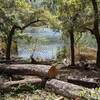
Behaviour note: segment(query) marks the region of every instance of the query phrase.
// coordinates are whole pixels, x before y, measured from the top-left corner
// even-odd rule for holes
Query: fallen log
[[[16,81],[10,81],[2,83],[1,82],[1,86],[0,86],[2,89],[7,88],[12,86],[23,85],[28,84],[26,83],[36,84],[43,83],[45,81],[43,79],[39,78],[35,78],[33,79],[27,79]]]
[[[72,79],[67,79],[68,82],[71,83],[82,86],[89,88],[95,88],[100,87],[99,84],[100,83],[87,81],[82,80]]]
[[[75,98],[80,97],[80,98],[86,98],[87,99],[86,97],[81,97],[80,94],[85,88],[81,86],[76,85],[69,83],[68,82],[60,81],[61,80],[51,79],[51,80],[46,82],[45,88],[47,91],[55,92],[57,94],[65,96],[66,97],[71,99],[75,99]],[[92,99],[89,99],[89,100],[92,100]],[[89,88],[88,90],[90,90]],[[93,100],[94,100],[94,99]]]
[[[39,79],[31,79],[25,80],[27,79],[18,81],[13,81],[2,83],[0,83],[0,93],[2,94],[7,93],[12,91],[13,92],[17,92],[15,91],[22,92],[26,91],[30,92],[28,91],[33,92],[33,89],[41,88],[40,89],[45,87],[45,84],[46,80],[44,79],[37,78]],[[34,86],[36,87],[33,87]]]
[[[5,64],[1,64],[0,67],[0,74],[7,74],[8,76],[13,74],[16,75],[35,75],[40,76],[46,78],[54,78],[57,74],[57,70],[55,66],[46,65],[42,65],[30,64],[8,64],[10,65]]]

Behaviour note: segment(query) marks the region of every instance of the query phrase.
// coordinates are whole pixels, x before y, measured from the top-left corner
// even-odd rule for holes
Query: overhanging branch
[[[91,32],[92,36],[94,34],[93,29],[87,27],[83,28]]]
[[[34,20],[36,21],[31,21],[31,22],[22,27],[20,26],[14,25],[15,29],[23,30],[29,26],[35,23],[45,21],[43,20]]]

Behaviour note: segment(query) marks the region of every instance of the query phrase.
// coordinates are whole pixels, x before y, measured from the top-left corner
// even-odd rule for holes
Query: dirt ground
[[[74,66],[68,66],[66,67],[62,65],[60,65],[58,66],[59,74],[57,75],[57,79],[64,80],[62,81],[67,81],[67,79],[72,78],[73,79],[74,78],[75,79],[87,81],[96,82],[98,81],[100,84],[100,68],[95,68],[95,66],[90,68],[86,67],[82,66],[84,67],[76,66],[78,67]],[[61,67],[62,66],[64,67]]]

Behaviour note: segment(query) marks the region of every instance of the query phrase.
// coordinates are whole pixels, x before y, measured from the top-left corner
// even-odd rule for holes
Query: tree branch
[[[37,20],[33,21],[29,23],[22,27],[20,26],[14,25],[15,29],[23,30],[29,26],[40,21],[45,21],[43,20]]]
[[[87,27],[83,28],[91,32],[92,36],[94,34],[93,29]]]
[[[22,27],[22,31],[23,30],[27,27],[34,23],[36,23],[40,21],[43,21],[41,20],[37,20],[33,21],[29,23]]]

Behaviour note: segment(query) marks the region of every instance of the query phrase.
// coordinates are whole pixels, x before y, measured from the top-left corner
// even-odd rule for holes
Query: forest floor
[[[69,67],[63,67],[65,68],[61,68],[59,71],[59,73],[57,77],[57,78],[64,81],[67,81],[68,78],[72,78],[84,80],[91,81],[97,81],[97,79],[100,83],[100,69],[99,68],[93,69],[89,69],[85,68],[87,69],[82,68],[84,69],[78,68],[80,69],[76,68],[69,68],[71,67],[67,68]]]
[[[81,66],[83,67],[77,66],[79,65],[75,66],[71,66],[67,67],[69,66],[66,67],[61,64],[60,63],[57,67],[57,68],[59,71],[59,72],[56,78],[61,80],[63,81],[67,81],[68,78],[73,78],[87,81],[96,82],[98,80],[100,84],[100,70],[99,68],[95,68],[95,67],[92,63],[89,68],[84,65]],[[26,92],[20,92],[19,88],[17,86],[16,91],[12,92],[12,91],[8,93],[4,93],[0,95],[0,97],[1,95],[0,100],[55,100],[60,97],[60,96],[54,93],[48,92],[43,89],[36,89],[35,91],[34,87],[30,86],[30,89],[31,87],[33,91],[32,92],[31,94],[30,91]],[[2,74],[0,77],[0,81],[9,81],[9,78],[7,77],[2,77]],[[66,97],[64,100],[68,100]]]

